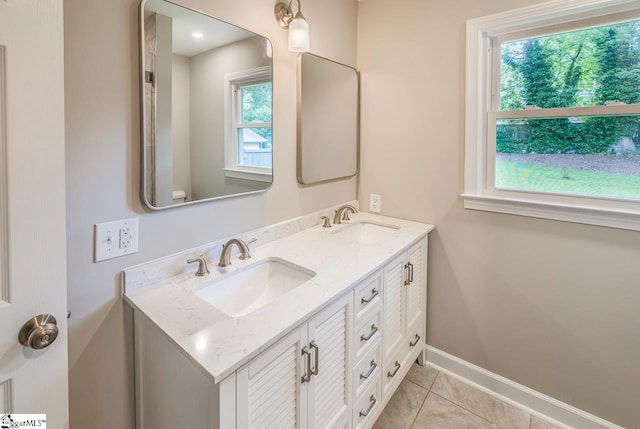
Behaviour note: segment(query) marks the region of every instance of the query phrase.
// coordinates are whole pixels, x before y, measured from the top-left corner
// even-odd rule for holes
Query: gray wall
[[[264,40],[258,37],[252,37],[214,49],[192,57],[191,62],[191,108],[192,112],[191,133],[191,166],[193,199],[200,199],[240,192],[245,192],[268,187],[267,183],[261,182],[225,180],[224,168],[225,164],[224,140],[225,136],[225,88],[224,83],[225,75],[271,65],[271,59],[266,56]]]
[[[358,7],[358,61],[362,82],[362,135],[360,203],[367,208],[370,193],[382,194],[382,213],[436,224],[429,247],[428,344],[622,426],[639,428],[638,388],[640,377],[640,233],[592,226],[467,210],[463,209],[464,127],[465,20],[541,2],[537,0],[454,1],[446,0],[362,0]]]
[[[182,3],[270,38],[274,46],[274,185],[265,193],[160,212],[150,212],[142,207],[139,196],[140,130],[138,68],[138,0],[65,0],[65,91],[67,188],[68,300],[72,316],[69,321],[70,419],[72,428],[134,428],[131,334],[127,312],[120,298],[120,271],[126,267],[355,198],[356,180],[352,179],[305,187],[296,182],[295,124],[296,100],[295,88],[296,56],[286,50],[287,33],[279,28],[273,17],[274,2],[255,0],[189,0]],[[305,0],[302,7],[311,27],[312,49],[317,53],[354,66],[356,57],[356,0]],[[93,263],[93,224],[128,217],[139,217],[140,247],[137,254],[98,263]]]
[[[190,90],[191,84],[190,80],[191,64],[191,59],[185,56],[173,54],[173,62],[172,75],[173,79],[172,90],[172,111],[173,183],[172,191],[177,190],[182,190],[186,192],[187,197],[187,201],[191,201],[191,182],[190,159]]]

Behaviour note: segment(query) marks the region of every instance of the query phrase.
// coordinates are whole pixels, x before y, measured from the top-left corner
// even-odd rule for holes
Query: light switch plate
[[[101,261],[138,252],[138,218],[131,218],[116,221],[97,224],[95,226],[95,262]]]

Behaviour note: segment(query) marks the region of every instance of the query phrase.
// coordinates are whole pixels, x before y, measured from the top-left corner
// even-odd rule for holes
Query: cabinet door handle
[[[414,265],[410,262],[408,262],[409,270],[409,283],[413,283],[414,279]]]
[[[373,394],[370,398],[370,403],[369,407],[365,410],[360,410],[359,415],[360,417],[364,417],[368,416],[371,411],[375,405],[377,401]]]
[[[370,340],[373,336],[378,330],[378,327],[374,324],[372,325],[371,326],[371,331],[366,337],[364,334],[360,336],[361,341],[366,341]]]
[[[311,370],[311,374],[316,375],[318,375],[319,367],[319,349],[314,340],[310,344],[310,348],[314,349],[315,359],[315,364],[313,368]]]
[[[361,303],[368,303],[372,301],[375,297],[379,295],[379,291],[373,287],[371,296],[367,298],[361,298]]]
[[[371,365],[369,370],[368,370],[366,374],[361,373],[360,375],[360,379],[368,379],[376,368],[377,366],[377,364],[373,358],[370,364]]]
[[[399,369],[400,369],[401,365],[397,360],[395,363],[395,368],[393,372],[393,373],[390,371],[388,371],[387,376],[389,378],[391,378],[395,376]]]
[[[310,354],[306,347],[307,346],[303,347],[301,352],[303,356],[306,355],[306,372],[302,377],[302,384],[311,380],[311,376],[312,372],[311,369],[311,365]]]
[[[404,281],[404,285],[406,286],[410,284],[410,263],[406,263],[404,266],[404,268],[406,271],[406,277]]]
[[[413,348],[414,347],[417,345],[421,338],[418,334],[415,334],[415,340],[416,341],[410,342],[409,346]]]

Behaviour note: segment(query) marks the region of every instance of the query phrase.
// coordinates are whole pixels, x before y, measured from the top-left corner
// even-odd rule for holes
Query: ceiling
[[[146,0],[145,5],[145,14],[155,12],[172,18],[172,24],[173,53],[190,57],[221,46],[255,36],[255,34],[251,32],[187,8],[162,0]],[[195,38],[192,33],[200,33],[202,38]]]

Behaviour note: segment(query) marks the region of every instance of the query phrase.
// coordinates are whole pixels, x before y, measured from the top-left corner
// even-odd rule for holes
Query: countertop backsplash
[[[249,247],[257,247],[316,226],[322,223],[321,216],[328,216],[332,221],[335,210],[347,203],[359,209],[358,200],[353,200],[344,203],[263,227],[231,237],[227,237],[213,242],[124,269],[123,273],[121,293],[131,293],[188,271],[195,271],[198,264],[186,264],[188,259],[204,256],[208,264],[216,264],[220,257],[223,244],[231,238],[239,238],[248,243],[250,240],[257,239]],[[238,249],[234,247],[232,255],[237,255]]]

